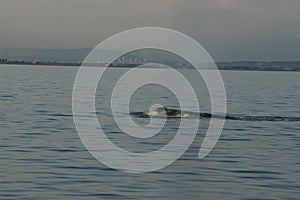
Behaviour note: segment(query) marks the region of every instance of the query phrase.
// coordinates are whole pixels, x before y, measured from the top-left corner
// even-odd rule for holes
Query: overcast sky
[[[92,48],[109,36],[128,29],[147,26],[156,26],[170,28],[187,34],[202,44],[215,60],[300,60],[300,0],[208,0],[204,1],[196,0],[0,0],[0,48]]]

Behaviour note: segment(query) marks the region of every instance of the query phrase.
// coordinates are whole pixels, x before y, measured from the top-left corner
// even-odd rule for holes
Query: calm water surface
[[[72,94],[73,84],[78,68],[74,67],[20,66],[0,65],[0,165],[0,199],[73,199],[139,199],[143,198],[176,199],[300,199],[300,121],[241,121],[227,120],[221,137],[215,148],[205,159],[198,160],[198,152],[209,120],[203,120],[194,143],[182,157],[171,165],[158,171],[144,174],[130,174],[111,169],[100,163],[89,154],[81,142],[75,128],[72,115]],[[235,115],[294,117],[300,117],[300,73],[278,72],[222,71],[228,98],[228,113]],[[178,126],[178,119],[170,119],[161,134],[148,141],[133,141],[116,127],[110,115],[109,99],[96,94],[99,121],[112,141],[124,148],[134,151],[141,152],[160,148],[169,141]],[[178,105],[171,93],[162,92],[163,88],[154,87],[138,91],[132,99],[131,108],[135,111],[143,111],[156,102],[175,107]],[[111,90],[114,81],[125,69],[111,69],[106,78],[112,81],[112,85],[104,85],[104,90]],[[136,117],[135,122],[146,125],[149,119]],[[201,105],[204,111],[210,111],[204,96]],[[203,94],[207,93],[203,88]]]

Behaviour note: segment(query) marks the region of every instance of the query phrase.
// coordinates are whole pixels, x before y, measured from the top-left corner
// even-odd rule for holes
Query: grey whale
[[[142,113],[146,116],[155,117],[171,117],[190,118],[209,118],[228,119],[234,119],[234,117],[218,115],[211,114],[209,113],[202,113],[187,111],[180,110],[176,109],[172,109],[165,107],[159,107],[150,111]]]
[[[157,117],[178,118],[209,118],[224,119],[229,120],[250,121],[264,121],[283,122],[296,122],[300,121],[300,117],[275,116],[250,116],[238,114],[232,115],[219,115],[207,113],[201,113],[181,110],[168,108],[163,106],[150,110],[147,112],[137,112],[129,113],[132,115],[142,117]]]

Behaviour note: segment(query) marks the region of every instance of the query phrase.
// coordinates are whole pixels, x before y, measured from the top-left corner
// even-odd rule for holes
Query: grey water
[[[73,85],[78,67],[42,66],[26,66],[0,65],[0,199],[147,199],[151,198],[158,199],[300,199],[300,124],[299,120],[300,114],[300,73],[288,72],[234,71],[221,71],[227,95],[227,113],[241,118],[251,116],[255,120],[226,120],[224,128],[218,143],[209,155],[203,159],[198,159],[198,152],[210,119],[202,120],[196,137],[193,143],[181,158],[163,169],[149,173],[135,174],[115,170],[97,161],[85,148],[79,138],[74,124],[72,112],[72,95]],[[143,152],[161,148],[173,137],[180,119],[168,119],[161,134],[145,141],[135,140],[125,134],[117,127],[111,115],[109,96],[103,96],[102,91],[111,91],[115,82],[127,69],[109,69],[104,84],[99,83],[96,96],[96,108],[99,121],[109,138],[121,147],[132,151]],[[137,112],[144,111],[155,103],[178,108],[178,103],[171,92],[157,86],[146,86],[135,93],[130,104],[131,110]],[[199,85],[199,92],[203,97],[200,102],[201,111],[210,112],[206,88]],[[144,125],[150,122],[148,118],[133,115],[133,119],[137,124]],[[192,76],[193,72],[187,70],[183,72]],[[270,120],[276,117],[284,120]],[[262,118],[263,115],[271,118]]]

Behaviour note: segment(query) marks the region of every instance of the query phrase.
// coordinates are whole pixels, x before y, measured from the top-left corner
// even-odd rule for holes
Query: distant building
[[[33,64],[37,64],[38,63],[38,59],[36,59],[31,63]]]
[[[0,63],[7,63],[8,59],[6,58],[0,58]]]

